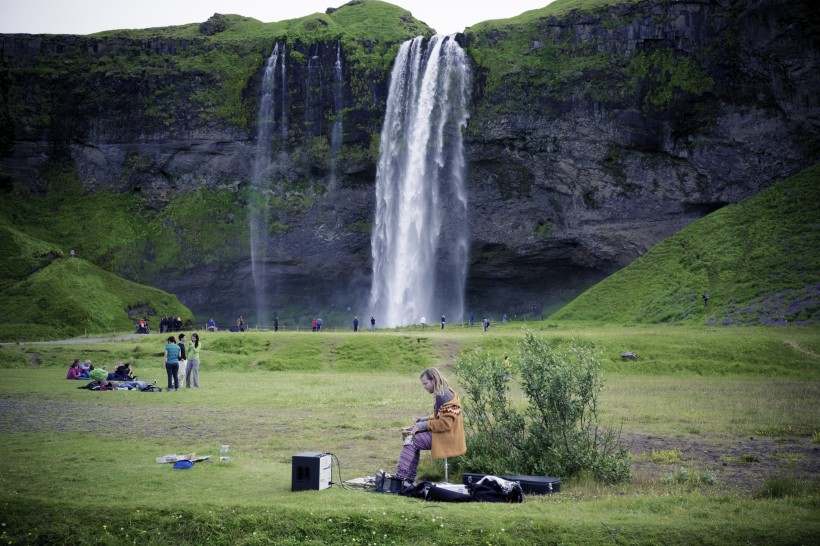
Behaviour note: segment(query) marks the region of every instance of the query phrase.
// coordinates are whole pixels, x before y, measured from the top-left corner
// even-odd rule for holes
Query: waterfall
[[[282,148],[284,151],[287,141],[287,130],[288,132],[287,119],[286,102],[287,94],[286,61],[286,47],[283,43],[281,57],[282,56],[280,85],[281,89],[281,115],[280,128]]]
[[[317,43],[313,54],[308,61],[307,72],[307,79],[305,87],[305,133],[308,137],[323,134],[322,92],[323,86],[323,72],[318,53],[319,46]]]
[[[341,52],[341,44],[337,41],[337,52],[336,61],[334,65],[333,82],[334,121],[332,128],[330,144],[331,158],[331,180],[330,184],[331,188],[335,186],[336,176],[336,157],[341,146],[343,131],[342,119],[343,99],[342,91],[343,91],[342,69]]]
[[[269,216],[269,202],[271,194],[271,155],[272,147],[271,140],[274,134],[276,70],[280,55],[278,42],[265,63],[257,126],[257,135],[252,176],[252,193],[249,200],[249,210],[248,215],[252,273],[256,307],[256,323],[263,326],[267,324],[267,316],[270,305],[267,289],[267,280],[266,269],[268,250]],[[282,75],[284,75],[284,53],[282,53]]]
[[[450,321],[463,319],[464,293],[468,255],[467,201],[464,185],[464,165],[462,131],[467,122],[470,74],[466,55],[451,36],[435,35],[426,45],[422,36],[401,44],[392,72],[376,177],[376,217],[371,239],[373,267],[370,307],[379,324],[389,327],[419,322],[422,316],[435,323],[443,313]]]

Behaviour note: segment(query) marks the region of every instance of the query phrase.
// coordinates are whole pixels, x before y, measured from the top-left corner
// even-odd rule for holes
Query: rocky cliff
[[[5,35],[1,39],[0,185],[7,197],[47,193],[46,170],[57,162],[75,169],[85,194],[106,191],[140,201],[129,213],[154,229],[133,228],[133,238],[98,249],[89,240],[65,240],[124,276],[176,293],[194,312],[224,316],[253,307],[245,209],[254,198],[249,190],[263,63],[277,42],[286,49],[286,75],[277,123],[287,130],[273,139],[274,165],[268,260],[273,295],[282,306],[364,310],[370,275],[370,243],[376,159],[392,58],[402,40],[432,31],[405,11],[383,3],[364,0],[295,21],[267,25],[237,16],[217,16],[201,25],[81,37]],[[477,313],[540,311],[572,296],[702,215],[748,196],[820,159],[819,35],[809,2],[707,0],[627,2],[585,11],[571,9],[573,2],[561,1],[513,19],[478,24],[457,37],[473,62],[473,100],[466,138],[471,260],[467,289],[470,308]],[[333,66],[341,58],[343,110],[334,103]],[[343,121],[344,137],[337,151],[331,147],[333,122]]]

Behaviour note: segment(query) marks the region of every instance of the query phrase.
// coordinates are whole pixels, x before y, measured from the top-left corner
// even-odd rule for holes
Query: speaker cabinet
[[[322,490],[330,487],[331,479],[331,455],[327,453],[313,452],[304,452],[293,455],[292,460],[292,491],[313,490]]]

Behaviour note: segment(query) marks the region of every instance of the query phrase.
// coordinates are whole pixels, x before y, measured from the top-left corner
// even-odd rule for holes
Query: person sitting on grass
[[[133,381],[137,379],[135,375],[134,377],[130,367],[130,363],[125,363],[123,364],[119,364],[116,368],[111,379],[119,381]]]
[[[92,364],[90,360],[86,360],[79,364],[80,374],[80,379],[90,379],[89,375],[91,370]]]
[[[417,419],[409,432],[412,440],[406,440],[399,459],[395,476],[406,483],[415,481],[421,450],[431,450],[432,459],[436,459],[463,455],[467,451],[461,402],[459,397],[436,368],[431,367],[423,371],[420,376],[421,384],[428,393],[435,395],[434,410],[431,416]]]
[[[89,379],[100,382],[107,381],[109,372],[104,367],[98,368],[91,364],[90,366]]]
[[[70,365],[69,370],[68,368],[66,379],[73,380],[78,379],[82,379],[80,369],[79,360],[75,359]]]

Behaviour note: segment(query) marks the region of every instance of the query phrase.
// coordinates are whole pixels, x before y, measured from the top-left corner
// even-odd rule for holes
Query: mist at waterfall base
[[[464,288],[467,272],[468,248],[467,199],[464,181],[464,159],[462,133],[467,121],[470,80],[469,66],[464,52],[452,36],[435,35],[427,43],[421,36],[403,43],[394,62],[380,144],[380,159],[377,167],[375,223],[371,239],[373,275],[369,307],[383,326],[389,327],[418,323],[423,316],[430,322],[437,322],[442,314],[460,322],[464,315]],[[450,229],[442,230],[444,214]]]

